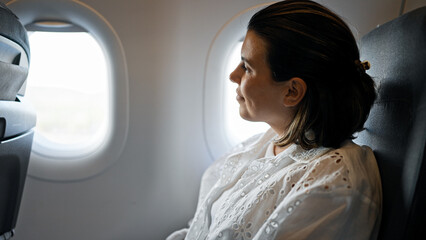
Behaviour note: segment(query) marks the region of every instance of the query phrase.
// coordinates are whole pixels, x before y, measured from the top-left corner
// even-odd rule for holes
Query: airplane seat
[[[25,29],[14,14],[2,3],[0,3],[0,240],[10,239],[13,236],[24,186],[31,149],[33,137],[33,131],[36,121],[35,113],[32,107],[26,103],[24,98],[26,78],[28,74],[29,58],[29,47],[27,34]]]
[[[382,181],[383,193],[383,212],[379,235],[379,239],[426,239],[426,162],[425,158],[426,124],[426,7],[422,7],[401,16],[376,28],[361,39],[360,47],[362,60],[368,60],[371,64],[371,68],[368,72],[374,79],[378,92],[378,96],[365,125],[366,130],[360,133],[354,141],[358,143],[370,146],[373,150],[377,159]]]

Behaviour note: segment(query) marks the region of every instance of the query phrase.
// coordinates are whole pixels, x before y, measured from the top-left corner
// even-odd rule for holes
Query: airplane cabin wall
[[[426,1],[424,0],[406,0],[404,6],[404,11],[402,12],[406,13],[415,9],[426,6]]]
[[[91,239],[109,240],[124,239],[163,239],[172,231],[184,227],[195,211],[200,178],[205,168],[213,161],[208,153],[203,134],[203,78],[208,51],[216,34],[226,22],[242,10],[267,1],[253,0],[171,0],[150,1],[146,0],[82,0],[107,19],[117,33],[124,47],[129,75],[129,131],[125,148],[120,158],[115,164],[101,174],[88,179],[68,182],[45,181],[28,176],[25,188],[16,230],[15,240],[42,239],[46,240]],[[358,31],[360,37],[377,26],[397,17],[403,0],[356,0],[350,1],[334,0],[321,1],[346,19],[352,27]],[[406,8],[419,5],[425,5],[425,1],[406,0]]]

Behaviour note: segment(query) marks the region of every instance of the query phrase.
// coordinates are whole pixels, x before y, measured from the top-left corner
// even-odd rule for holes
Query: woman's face
[[[289,82],[277,82],[273,80],[273,77],[267,61],[267,45],[265,41],[254,32],[249,30],[245,38],[241,51],[241,62],[237,67],[230,75],[230,80],[238,84],[236,98],[240,105],[239,112],[242,118],[251,121],[260,121],[268,123],[273,128],[277,128],[286,124],[289,120],[289,110],[283,105],[284,101],[284,92]]]

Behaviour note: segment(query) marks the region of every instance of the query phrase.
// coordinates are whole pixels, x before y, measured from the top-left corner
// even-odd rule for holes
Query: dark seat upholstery
[[[426,239],[426,174],[425,170],[426,112],[426,6],[403,15],[375,29],[362,38],[361,45],[361,59],[370,61],[371,69],[367,72],[374,78],[378,91],[378,98],[365,125],[365,129],[354,142],[371,146],[377,159],[381,175],[383,190],[383,208],[382,223],[378,239]]]
[[[35,114],[31,107],[24,102],[25,84],[26,78],[28,74],[29,56],[29,51],[27,35],[25,29],[20,23],[15,15],[2,4],[0,4],[0,239],[8,239],[12,236],[16,224],[27,171],[28,163],[31,150],[33,135],[33,130],[36,121]]]

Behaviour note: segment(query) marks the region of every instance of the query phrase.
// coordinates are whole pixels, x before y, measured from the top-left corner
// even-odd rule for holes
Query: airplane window
[[[239,103],[235,100],[236,95],[236,91],[237,85],[228,79],[227,80],[225,92],[225,115],[224,115],[226,124],[225,125],[228,135],[232,142],[237,143],[242,141],[258,133],[264,132],[270,127],[266,123],[260,122],[250,122],[245,120],[240,117],[239,112]],[[227,64],[226,69],[227,77],[237,66],[241,60],[241,49],[243,42],[239,41],[232,49]]]
[[[95,39],[88,32],[51,32],[37,31],[28,33],[31,51],[31,65],[29,73],[26,95],[33,105],[37,113],[37,122],[33,150],[44,155],[52,155],[52,150],[61,151],[66,151],[68,156],[72,158],[76,154],[86,154],[99,145],[106,134],[108,123],[108,76],[105,58],[101,48]]]
[[[44,181],[81,181],[101,174],[119,160],[127,140],[129,124],[129,93],[127,63],[120,37],[106,18],[94,8],[80,1],[49,1],[49,4],[40,4],[40,1],[10,1],[8,5],[20,19],[27,30],[31,49],[30,66],[27,84],[22,90],[25,100],[32,104],[37,114],[37,122],[27,176]]]

